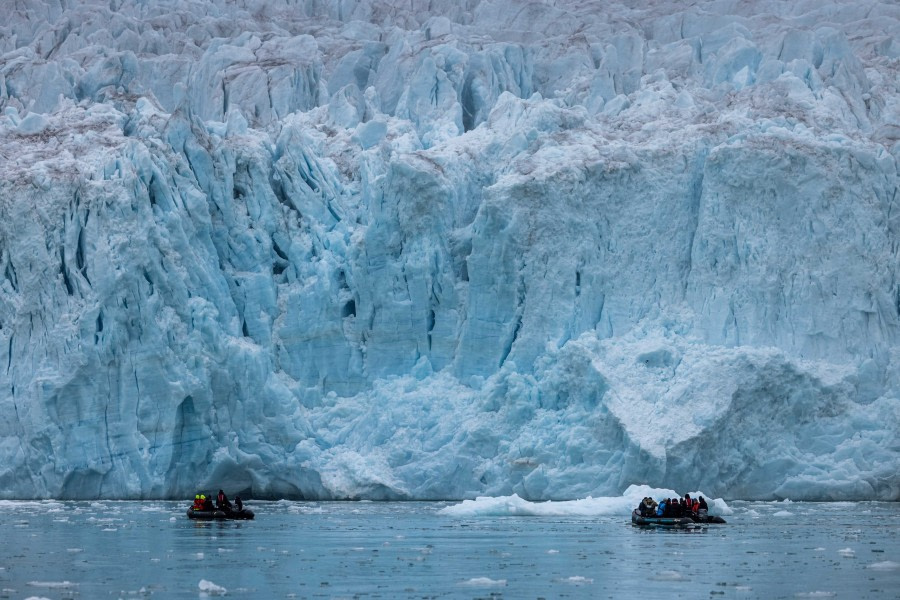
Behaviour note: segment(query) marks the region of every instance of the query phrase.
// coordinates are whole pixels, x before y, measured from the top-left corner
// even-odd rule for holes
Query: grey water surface
[[[185,518],[186,503],[164,502],[0,502],[0,598],[270,598],[861,598],[894,599],[900,595],[900,503],[789,503],[734,502],[727,524],[688,531],[647,530],[631,526],[628,515],[585,517],[451,517],[438,513],[448,503],[300,502],[251,502],[258,519],[246,522],[196,522]]]

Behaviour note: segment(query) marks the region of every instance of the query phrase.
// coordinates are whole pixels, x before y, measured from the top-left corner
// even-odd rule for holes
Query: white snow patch
[[[649,578],[656,581],[687,581],[688,578],[680,572],[672,570],[664,570],[658,572]]]

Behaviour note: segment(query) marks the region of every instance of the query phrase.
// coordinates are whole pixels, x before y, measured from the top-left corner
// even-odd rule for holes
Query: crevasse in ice
[[[0,26],[0,498],[161,498],[221,488],[258,497],[420,499],[516,495],[531,500],[611,496],[642,484],[731,498],[900,499],[900,194],[900,5],[886,0],[807,2],[533,2],[501,0],[432,3],[392,0],[292,1],[17,0]]]

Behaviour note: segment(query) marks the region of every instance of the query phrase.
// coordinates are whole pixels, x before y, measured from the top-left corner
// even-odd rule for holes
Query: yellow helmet
[[[200,495],[200,499],[205,500],[206,496],[205,498],[205,495]]]
[[[200,499],[200,495],[198,494],[196,495],[195,496],[195,500],[198,499]]]

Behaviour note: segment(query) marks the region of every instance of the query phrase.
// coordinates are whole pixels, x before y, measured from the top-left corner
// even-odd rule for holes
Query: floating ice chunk
[[[664,570],[657,573],[651,577],[652,580],[659,581],[687,581],[687,577],[679,571],[669,570]]]
[[[842,556],[843,557],[850,558],[855,557],[856,554],[854,550],[848,547],[843,549],[838,550],[838,554]]]
[[[515,494],[511,496],[497,497],[480,497],[473,500],[465,500],[460,504],[447,507],[438,512],[441,514],[459,517],[490,516],[569,516],[578,515],[585,516],[621,513],[625,512],[625,506],[619,506],[619,499],[594,499],[590,498],[582,500],[564,501],[531,502],[523,499]]]
[[[631,485],[621,497],[586,498],[581,500],[533,502],[523,499],[517,495],[497,497],[480,497],[440,509],[439,514],[457,517],[512,516],[614,516],[629,515],[645,496],[657,498],[676,497],[681,495],[671,490],[664,490]],[[733,512],[722,499],[708,500],[710,514],[727,515]],[[699,492],[691,492],[691,497],[706,496]]]
[[[772,516],[777,517],[790,517],[794,514],[790,512],[785,510],[774,512]]]
[[[459,585],[471,587],[503,587],[507,585],[507,579],[502,579],[496,580],[486,577],[477,577],[459,583]]]
[[[900,563],[893,561],[883,561],[874,563],[866,566],[867,570],[868,569],[880,571],[887,571],[896,570],[900,569]]]
[[[572,576],[562,580],[563,582],[572,584],[577,585],[581,585],[590,584],[594,582],[593,578],[589,578],[582,576]]]
[[[66,580],[61,582],[47,581],[29,581],[27,585],[34,587],[38,587],[54,589],[66,589],[76,587],[79,585],[77,584]]]
[[[225,588],[205,579],[201,579],[198,585],[201,595],[210,595],[215,596],[224,595],[228,592]]]

